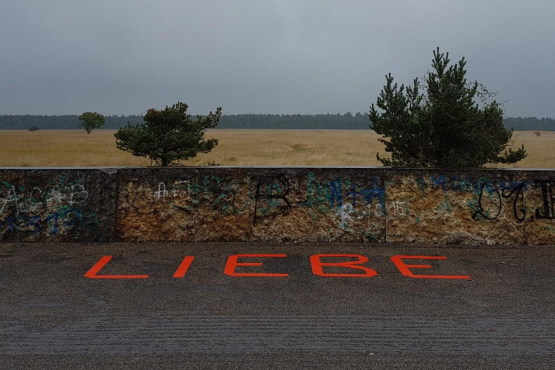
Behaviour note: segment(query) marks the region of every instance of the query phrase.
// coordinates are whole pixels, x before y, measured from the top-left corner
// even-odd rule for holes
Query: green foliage
[[[381,158],[378,153],[377,157],[385,166],[416,167],[480,167],[490,163],[516,163],[527,156],[523,146],[515,151],[510,148],[513,130],[503,127],[503,110],[495,100],[489,103],[488,99],[492,94],[476,82],[468,83],[466,77],[466,62],[463,57],[457,64],[450,65],[448,54],[439,53],[439,47],[433,54],[432,71],[427,74],[424,87],[415,79],[411,86],[397,85],[390,73],[386,77],[386,84],[378,97],[376,105],[384,112],[378,112],[373,103],[370,110],[370,128],[384,136],[379,140],[385,144],[385,151],[391,154],[391,158]],[[481,99],[482,107],[475,101],[476,97]],[[426,94],[420,92],[425,88]]]
[[[77,118],[81,121],[79,126],[84,128],[88,135],[94,129],[102,127],[105,123],[105,119],[103,115],[95,112],[85,112]]]
[[[191,119],[191,115],[186,113],[188,108],[187,104],[179,102],[160,111],[153,109],[148,110],[143,123],[131,124],[119,129],[115,134],[118,149],[131,152],[135,156],[148,158],[158,165],[166,166],[172,163],[195,157],[199,153],[209,153],[219,142],[215,139],[204,140],[205,129],[217,127],[221,114],[221,108],[217,108],[215,113],[211,112],[206,116],[197,116],[196,120]]]

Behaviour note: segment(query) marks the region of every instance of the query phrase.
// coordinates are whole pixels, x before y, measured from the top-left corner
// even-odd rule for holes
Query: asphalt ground
[[[555,246],[502,248],[408,245],[282,245],[225,243],[215,244],[0,244],[0,369],[190,369],[213,368],[237,369],[300,368],[331,369],[555,369]],[[405,256],[442,257],[446,259],[409,259]],[[408,265],[427,265],[431,268],[402,267]],[[357,274],[362,276],[318,276],[323,275]],[[405,275],[429,275],[426,279]],[[395,264],[391,257],[404,256]],[[273,255],[229,257],[237,255]]]

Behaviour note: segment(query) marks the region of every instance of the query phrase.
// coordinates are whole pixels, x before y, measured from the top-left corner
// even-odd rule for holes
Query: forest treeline
[[[222,129],[365,129],[369,129],[369,122],[368,115],[359,113],[353,114],[349,112],[343,114],[321,114],[309,115],[293,114],[289,115],[269,114],[251,114],[223,115],[217,128]],[[40,115],[0,115],[0,129],[26,130],[35,127],[39,129],[80,129],[78,115],[60,115],[56,116]],[[555,119],[550,118],[522,117],[511,117],[503,119],[506,128],[513,128],[517,131],[555,131]],[[143,122],[143,116],[139,115],[121,116],[114,115],[105,117],[104,129],[117,129],[124,126],[128,123],[134,124]]]

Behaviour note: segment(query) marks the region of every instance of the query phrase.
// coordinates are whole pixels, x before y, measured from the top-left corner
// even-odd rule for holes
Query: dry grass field
[[[299,165],[318,166],[380,166],[375,156],[378,151],[383,153],[383,145],[377,141],[379,136],[370,130],[211,130],[205,136],[219,138],[219,144],[210,154],[201,154],[193,159],[183,162],[184,165],[205,165],[211,162],[215,162],[220,165],[239,166],[295,166]],[[114,134],[115,130],[97,130],[87,135],[84,130],[40,130],[35,132],[21,131],[0,131],[0,167],[59,166],[148,166],[151,162],[147,159],[135,157],[116,148]],[[543,132],[538,136],[532,132],[515,132],[515,146],[524,144],[528,152],[528,158],[517,164],[516,168],[555,168],[555,132]]]

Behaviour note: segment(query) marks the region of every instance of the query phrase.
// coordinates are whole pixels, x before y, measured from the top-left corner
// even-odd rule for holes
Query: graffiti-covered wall
[[[160,170],[144,169],[127,169],[119,171],[118,182],[119,195],[117,215],[117,239],[144,241],[305,241],[317,242],[342,241],[385,241],[385,224],[386,205],[382,170],[314,169],[255,168],[251,169],[227,168],[169,168]]]
[[[86,169],[64,170],[0,170],[0,238],[4,241],[172,241],[195,242],[205,241],[308,242],[414,242],[499,245],[522,244],[555,244],[555,219],[553,189],[555,171],[485,170],[425,170],[377,168],[292,168],[170,167],[164,168]]]
[[[11,170],[2,169],[0,173],[0,240],[8,242],[24,241],[28,242],[61,241],[109,241],[114,232],[114,213],[116,200],[115,177],[115,170],[81,169],[45,169]]]

